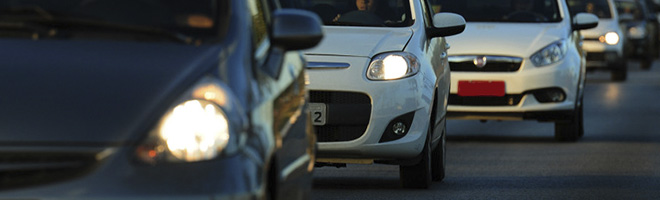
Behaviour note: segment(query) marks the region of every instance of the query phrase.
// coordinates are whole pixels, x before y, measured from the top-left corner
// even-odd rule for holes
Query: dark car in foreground
[[[308,199],[311,186],[311,174],[315,159],[315,138],[307,111],[304,63],[298,50],[315,46],[323,36],[319,18],[306,11],[270,8],[274,3],[264,0],[201,0],[197,1],[69,0],[54,1],[17,0],[0,2],[0,49],[3,59],[0,69],[0,199]]]

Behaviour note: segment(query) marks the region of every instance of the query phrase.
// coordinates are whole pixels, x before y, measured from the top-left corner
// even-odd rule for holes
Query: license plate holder
[[[312,120],[312,124],[316,126],[322,126],[326,124],[327,112],[327,107],[325,103],[309,103],[309,107],[311,115]]]
[[[458,82],[458,96],[494,96],[501,97],[505,96],[505,81],[492,81],[488,80],[484,81],[480,80],[462,80]]]

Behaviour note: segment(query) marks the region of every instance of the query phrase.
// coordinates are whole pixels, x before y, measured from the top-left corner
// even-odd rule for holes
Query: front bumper
[[[327,124],[315,127],[318,141],[317,158],[336,158],[382,160],[410,159],[420,154],[425,141],[429,121],[433,91],[435,80],[434,75],[422,70],[416,75],[398,80],[384,81],[371,81],[366,78],[366,68],[371,60],[365,57],[323,56],[314,56],[308,55],[307,60],[311,62],[336,63],[350,63],[350,67],[339,69],[307,69],[310,83],[307,87],[310,91],[310,103],[322,103],[328,105]],[[392,130],[390,124],[399,120],[404,121],[410,118],[410,123],[406,125],[407,131],[402,137],[393,139],[383,139]]]
[[[14,188],[0,190],[0,199],[142,199],[254,199],[264,195],[261,182],[262,177],[255,172],[260,168],[255,161],[242,154],[205,162],[149,165],[138,161],[131,158],[133,148],[123,147],[88,148],[89,147],[71,148],[45,147],[48,153],[59,152],[67,152],[64,154],[77,154],[81,152],[91,152],[97,160],[90,163],[87,167],[75,170],[81,172],[77,175],[50,180],[37,180],[33,183]],[[46,172],[50,175],[63,172],[61,170],[53,170]]]
[[[624,64],[625,60],[625,56],[623,48],[622,42],[620,42],[615,45],[610,45],[602,43],[597,40],[583,40],[583,48],[587,53],[586,60],[587,58],[587,69],[615,69],[622,68]]]
[[[526,60],[522,64],[521,70],[514,72],[452,72],[452,83],[450,99],[448,107],[448,119],[502,120],[521,120],[534,119],[542,121],[553,120],[563,117],[563,113],[574,109],[578,94],[577,90],[580,82],[581,71],[579,57],[572,57],[568,56],[562,61],[548,66],[536,67]],[[465,80],[505,81],[505,97],[458,97],[458,82]],[[543,103],[535,98],[535,92],[540,90],[549,88],[561,90],[565,96],[564,100],[559,102],[547,102]]]

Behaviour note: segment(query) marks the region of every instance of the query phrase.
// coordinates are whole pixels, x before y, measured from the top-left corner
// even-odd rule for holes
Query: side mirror
[[[271,36],[271,41],[274,46],[282,48],[285,50],[300,50],[310,48],[315,46],[320,42],[323,37],[323,32],[320,18],[315,14],[308,11],[296,9],[279,9],[274,12]]]
[[[574,30],[581,30],[593,28],[597,26],[599,21],[598,17],[596,15],[588,13],[577,13],[573,18],[573,23],[572,25]]]
[[[465,19],[460,15],[453,13],[442,12],[444,13],[438,13],[433,16],[433,28],[430,28],[427,32],[429,37],[442,37],[454,35],[461,33],[465,30],[466,23]]]

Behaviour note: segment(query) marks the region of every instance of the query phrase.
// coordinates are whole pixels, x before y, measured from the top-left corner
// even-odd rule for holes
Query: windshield
[[[618,14],[619,14],[620,18],[624,18],[624,16],[628,16],[627,17],[637,21],[645,19],[644,18],[644,17],[641,9],[640,9],[635,1],[616,1],[616,5]]]
[[[556,0],[431,0],[435,12],[450,12],[460,14],[469,22],[558,22],[562,19],[558,8]]]
[[[0,31],[4,32],[0,36],[15,35],[16,31],[30,33],[35,32],[40,33],[44,30],[48,30],[49,34],[41,34],[46,36],[74,38],[83,35],[105,35],[101,33],[112,32],[116,35],[133,35],[137,34],[162,35],[172,38],[188,38],[203,39],[216,38],[222,35],[221,30],[223,15],[220,11],[225,9],[226,3],[221,3],[214,0],[199,0],[195,1],[179,0],[14,0],[0,2]]]
[[[568,5],[572,15],[583,12],[595,14],[600,18],[605,18],[607,19],[612,18],[612,12],[609,5],[607,0],[567,0]]]
[[[320,17],[325,25],[346,26],[381,26],[396,27],[411,26],[413,22],[411,15],[411,8],[409,4],[409,0],[280,0],[282,7],[304,9],[314,12]]]

